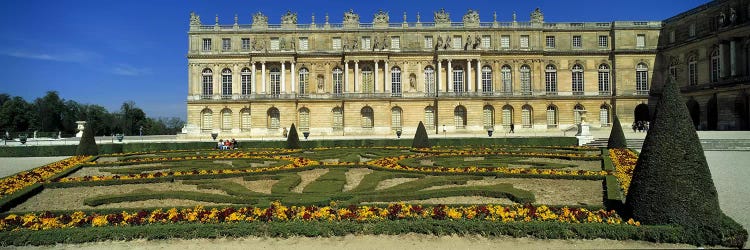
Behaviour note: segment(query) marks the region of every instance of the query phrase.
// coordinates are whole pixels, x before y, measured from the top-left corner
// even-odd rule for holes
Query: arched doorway
[[[634,112],[635,122],[645,122],[650,121],[650,117],[648,105],[644,103],[638,104],[635,108]]]
[[[693,123],[694,127],[698,130],[700,126],[700,108],[699,103],[692,98],[686,102],[686,103],[689,113]]]
[[[717,98],[715,94],[714,94],[712,98],[708,101],[706,106],[707,114],[707,125],[706,129],[709,130],[717,130],[718,128],[718,111]]]

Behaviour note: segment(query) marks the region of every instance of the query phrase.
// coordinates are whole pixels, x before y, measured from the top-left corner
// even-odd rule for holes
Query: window
[[[553,36],[546,36],[546,48],[555,48],[555,37]]]
[[[309,82],[309,70],[306,68],[301,68],[299,71],[299,77],[298,81],[299,87],[299,94],[305,96],[308,94]]]
[[[552,128],[557,127],[558,122],[557,115],[557,109],[555,106],[551,105],[547,107],[547,124],[548,128]]]
[[[280,127],[280,114],[278,109],[274,107],[275,108],[270,108],[267,113],[268,119],[268,129],[279,129]]]
[[[392,113],[392,117],[391,126],[392,130],[398,131],[401,130],[402,126],[402,120],[401,122],[402,116],[402,109],[399,107],[393,107],[391,111]]]
[[[333,116],[333,125],[332,127],[334,131],[339,131],[343,130],[343,109],[339,107],[337,107],[332,110]]]
[[[270,90],[271,94],[277,97],[280,93],[280,76],[281,76],[280,72],[278,68],[274,68],[270,70]]]
[[[335,95],[339,95],[342,93],[343,79],[343,71],[339,68],[338,67],[333,69],[332,75],[333,81],[333,92]]]
[[[689,29],[689,36],[691,37],[695,37],[696,35],[696,27],[694,23],[692,24],[690,24]]]
[[[647,94],[649,89],[648,84],[648,70],[647,66],[643,63],[639,63],[636,68],[636,94],[642,95]]]
[[[230,132],[232,128],[232,121],[231,116],[232,114],[230,110],[229,109],[225,109],[221,111],[222,125],[221,130],[224,132]]]
[[[280,42],[278,37],[272,37],[270,41],[270,49],[273,50],[279,50],[280,48]]]
[[[228,38],[223,38],[222,41],[222,49],[223,51],[227,51],[231,50],[231,40]]]
[[[710,76],[711,82],[718,82],[721,72],[721,70],[720,53],[718,49],[716,49],[711,53],[710,58]]]
[[[598,38],[598,46],[601,48],[607,48],[608,46],[608,36],[604,35],[600,35]]]
[[[240,128],[241,126],[241,131],[245,132],[249,132],[251,128],[251,116],[250,109],[245,108],[240,111],[241,121]]]
[[[521,35],[520,38],[520,47],[523,48],[529,48],[529,36],[527,35]]]
[[[222,71],[222,99],[231,99],[232,91],[232,73],[230,69],[225,69],[223,70]]]
[[[513,123],[513,107],[509,105],[504,105],[502,111],[502,123],[503,127],[508,128],[511,126],[509,125]]]
[[[545,88],[546,94],[551,95],[556,95],[557,93],[557,74],[555,66],[550,64],[546,66],[545,73]]]
[[[374,91],[374,85],[373,70],[369,66],[365,66],[362,70],[362,92],[365,93],[373,93]]]
[[[608,65],[606,64],[602,64],[599,66],[598,73],[598,83],[599,95],[610,95],[610,69]]]
[[[575,64],[572,68],[572,90],[574,95],[583,95],[584,91],[583,78],[583,67],[579,64]]]
[[[466,125],[467,125],[466,120],[467,115],[465,107],[458,105],[454,110],[454,124],[456,129],[465,129]]]
[[[521,90],[523,95],[530,95],[532,94],[531,83],[531,70],[529,66],[527,65],[522,65],[520,69]]]
[[[374,115],[373,112],[372,108],[368,106],[361,108],[361,127],[364,128],[369,128],[369,129],[373,128]]]
[[[639,48],[644,48],[645,46],[645,34],[638,34],[636,38],[636,47]]]
[[[341,45],[341,38],[339,37],[335,37],[333,38],[332,39],[332,49],[335,50],[341,50],[342,46]]]
[[[580,124],[581,122],[581,113],[586,109],[580,104],[576,104],[574,107],[573,111],[574,115],[574,124]]]
[[[463,76],[464,76],[463,71],[461,67],[455,67],[453,70],[453,82],[454,92],[459,93],[465,92],[464,91],[464,80]]]
[[[458,49],[462,48],[462,37],[460,36],[454,36],[452,40],[454,49]]]
[[[213,128],[212,111],[209,109],[204,109],[202,112],[201,130],[204,132],[211,132]]]
[[[669,41],[670,43],[674,43],[676,39],[675,38],[675,32],[676,31],[672,30],[670,31],[669,32]]]
[[[483,35],[481,40],[482,44],[482,48],[487,49],[489,49],[491,46],[491,36],[487,35]]]
[[[203,70],[202,75],[203,92],[201,93],[203,94],[202,99],[210,99],[213,94],[213,78],[212,71],[207,68]]]
[[[676,80],[678,79],[677,76],[678,65],[678,61],[675,59],[671,64],[668,69],[669,73],[669,77],[670,76]]]
[[[509,49],[510,47],[510,36],[508,35],[505,35],[501,36],[501,48],[505,49]]]
[[[204,38],[203,41],[203,51],[206,52],[210,52],[212,49],[212,40],[209,38]]]
[[[489,66],[486,66],[482,67],[481,72],[482,80],[481,78],[482,84],[482,91],[485,93],[492,93],[493,91],[492,74],[492,70]]]
[[[391,96],[396,97],[401,97],[402,93],[401,74],[400,68],[394,66],[391,70],[391,78],[392,76],[391,82],[392,86],[391,87]]]
[[[494,110],[493,106],[489,105],[485,105],[483,108],[483,126],[485,130],[494,129]]]
[[[250,95],[251,93],[252,85],[251,87],[252,82],[251,79],[252,75],[251,74],[251,70],[248,68],[243,68],[241,72],[241,94],[244,95]]]
[[[527,104],[522,107],[522,127],[525,128],[531,128],[533,124],[532,119],[532,110],[531,106]]]
[[[300,131],[306,132],[309,131],[310,125],[310,110],[306,108],[301,108],[299,111],[299,127]]]
[[[692,85],[697,85],[697,63],[695,59],[695,57],[690,57],[688,60],[688,73],[689,85],[694,86]]]
[[[435,73],[434,69],[430,66],[429,66],[425,68],[424,73],[425,92],[428,93],[434,93],[436,92],[435,85]]]
[[[251,48],[250,39],[248,38],[242,38],[241,41],[242,50],[249,50]]]
[[[371,49],[371,38],[369,37],[362,37],[361,48],[367,50]]]
[[[391,38],[391,49],[400,49],[400,37],[396,36],[392,37]]]
[[[425,36],[424,39],[424,48],[432,49],[433,47],[433,37],[431,36]]]
[[[424,109],[425,114],[424,119],[424,124],[426,128],[426,130],[434,130],[435,128],[435,123],[434,108],[431,106],[429,106]]]
[[[309,50],[309,42],[307,37],[300,37],[299,40],[299,50],[305,51]]]
[[[512,94],[512,73],[511,75],[512,70],[510,66],[508,65],[503,65],[501,69],[501,77],[503,88],[503,90],[504,94],[508,95]]]
[[[609,106],[606,104],[604,104],[600,106],[600,123],[601,127],[609,127]]]
[[[572,37],[572,47],[574,48],[578,48],[578,49],[582,48],[582,40],[580,35],[576,35]]]

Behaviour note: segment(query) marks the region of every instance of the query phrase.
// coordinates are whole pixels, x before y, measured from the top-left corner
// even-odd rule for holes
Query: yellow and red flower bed
[[[182,209],[173,208],[165,211],[158,209],[150,211],[124,212],[107,214],[87,213],[79,211],[71,213],[56,214],[51,212],[33,213],[21,215],[11,214],[0,220],[0,231],[9,231],[26,229],[33,230],[43,230],[60,228],[114,226],[132,226],[154,224],[193,223],[221,223],[287,221],[344,221],[373,222],[389,220],[416,219],[455,220],[482,220],[504,222],[553,221],[567,223],[595,223],[641,225],[631,220],[625,222],[613,211],[598,210],[590,211],[584,208],[559,208],[518,204],[509,206],[495,205],[451,206],[440,205],[434,206],[411,205],[402,203],[390,204],[386,207],[370,206],[357,206],[339,207],[335,205],[319,207],[315,206],[286,206],[278,202],[273,202],[269,208],[251,207],[236,208],[232,207],[206,209],[201,206]]]
[[[614,174],[618,179],[622,188],[623,192],[627,195],[627,193],[637,161],[638,157],[635,153],[630,150],[626,149],[609,149],[609,155],[615,168],[615,172]]]
[[[0,198],[4,197],[33,184],[43,182],[49,178],[61,172],[84,162],[88,161],[89,157],[87,156],[76,156],[48,164],[44,166],[27,171],[22,172],[12,176],[10,176],[0,180]]]

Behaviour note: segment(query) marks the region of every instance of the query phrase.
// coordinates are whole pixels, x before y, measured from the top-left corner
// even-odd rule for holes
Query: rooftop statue
[[[282,24],[297,24],[297,13],[292,13],[292,12],[288,10],[286,13],[287,14],[282,15],[281,20]]]
[[[355,13],[354,13],[352,9],[348,10],[350,11],[344,13],[343,23],[346,24],[354,24],[359,23],[359,15]]]
[[[384,12],[383,10],[379,10],[378,12],[374,14],[373,23],[378,24],[385,24],[389,23],[389,17],[388,12]]]
[[[200,16],[195,13],[196,12],[191,12],[190,15],[190,25],[202,25],[201,23]]]
[[[262,12],[258,12],[253,15],[253,23],[254,25],[259,24],[263,24],[267,25],[268,23],[268,17],[263,14]]]
[[[540,23],[544,22],[544,17],[542,13],[539,8],[537,8],[531,13],[530,18],[532,23]]]
[[[469,9],[465,15],[463,17],[463,22],[466,23],[470,23],[474,24],[475,23],[479,23],[479,15],[477,11],[475,10]]]
[[[435,12],[434,13],[434,22],[437,23],[450,23],[450,17],[448,12],[446,12],[444,8],[441,8],[439,11]]]

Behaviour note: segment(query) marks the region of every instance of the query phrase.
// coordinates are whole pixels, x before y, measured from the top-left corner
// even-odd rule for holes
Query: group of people
[[[239,146],[237,141],[233,138],[230,140],[226,140],[220,139],[217,144],[217,149],[222,150],[226,150],[235,149]]]
[[[649,128],[649,122],[647,121],[635,121],[634,123],[633,121],[632,128],[633,132],[647,132]]]

